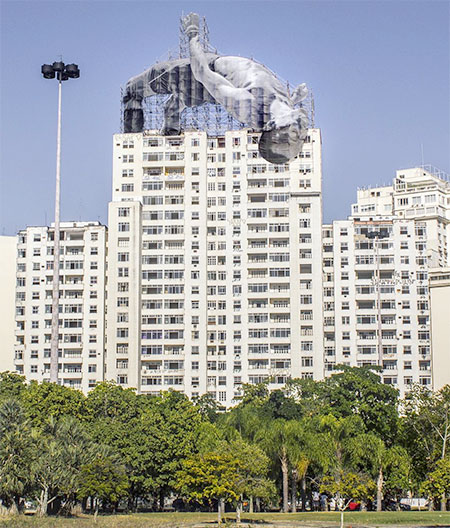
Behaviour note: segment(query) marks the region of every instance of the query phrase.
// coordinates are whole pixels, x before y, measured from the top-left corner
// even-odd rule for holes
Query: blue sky
[[[227,1],[182,2],[124,1],[3,1],[1,5],[1,177],[0,234],[14,234],[26,225],[40,225],[53,220],[55,164],[57,83],[44,80],[40,73],[40,65],[58,59],[79,63],[81,78],[63,85],[62,220],[107,220],[107,204],[111,196],[112,134],[120,130],[120,86],[178,45],[178,25],[181,12],[195,11],[207,17],[211,42],[221,53],[252,57],[264,63],[292,85],[305,81],[314,91],[316,107],[316,124],[323,130],[324,221],[346,218],[358,186],[391,182],[395,170],[420,164],[423,144],[424,160],[450,173],[449,2],[431,1],[412,2],[406,1]]]

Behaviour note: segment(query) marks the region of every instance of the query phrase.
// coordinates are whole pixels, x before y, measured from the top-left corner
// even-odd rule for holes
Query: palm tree
[[[14,400],[7,400],[0,407],[0,498],[3,504],[7,506],[11,512],[17,512],[20,505],[20,500],[25,494],[32,483],[31,464],[34,449],[29,424],[19,403]]]
[[[293,451],[292,447],[295,443],[295,439],[300,435],[300,427],[299,422],[293,420],[289,421],[282,419],[277,419],[270,422],[267,427],[259,430],[256,436],[256,440],[268,454],[272,458],[278,459],[282,475],[283,512],[287,513],[289,510],[288,498],[289,490],[289,454]]]

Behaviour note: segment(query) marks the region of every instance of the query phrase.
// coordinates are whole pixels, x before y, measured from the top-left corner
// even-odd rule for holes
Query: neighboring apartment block
[[[357,203],[352,206],[352,215],[349,220],[333,222],[331,226],[324,226],[324,346],[326,370],[331,372],[335,364],[344,363],[354,366],[370,364],[383,366],[383,382],[395,385],[403,395],[413,383],[431,387],[430,307],[428,285],[428,270],[432,267],[447,265],[450,216],[450,183],[435,169],[415,168],[397,171],[393,185],[359,190]]]
[[[392,216],[422,222],[426,229],[427,235],[427,263],[429,267],[441,267],[450,265],[450,256],[448,250],[448,243],[450,239],[450,183],[448,175],[429,165],[428,168],[415,168],[398,170],[392,186],[378,187],[358,190],[358,196],[357,203],[352,206],[352,214],[353,218],[362,217],[387,217]]]
[[[59,377],[63,385],[86,391],[104,378],[105,312],[106,227],[97,222],[62,222],[61,227],[60,275],[60,332]],[[17,244],[16,295],[16,333],[15,360],[16,372],[25,375],[28,380],[49,380],[52,297],[54,230],[50,227],[30,227],[18,233]]]
[[[332,226],[324,226],[324,324],[326,369],[331,372],[335,364],[347,364],[352,366],[379,365],[383,367],[382,380],[399,388],[403,395],[414,382],[431,388],[431,363],[426,238],[426,228],[409,220],[392,219],[388,220],[351,219],[344,221],[335,221]]]
[[[154,393],[171,388],[183,391],[192,396],[208,392],[229,406],[244,382],[256,383],[270,377],[274,387],[281,387],[289,376],[323,378],[322,283],[321,252],[322,193],[321,138],[319,129],[311,129],[302,153],[287,165],[271,165],[258,155],[259,134],[242,129],[230,131],[219,137],[208,137],[205,132],[193,131],[174,137],[165,137],[155,133],[114,135],[113,197],[109,210],[108,301],[106,377],[126,386],[136,387],[142,392]]]
[[[450,267],[445,268],[430,269],[429,273],[431,332],[432,360],[433,390],[439,390],[445,385],[450,383],[450,314],[449,310],[450,306]]]
[[[15,293],[16,263],[16,237],[10,236],[0,236],[0,252],[1,256],[0,277],[0,371],[14,371],[15,317],[14,303]]]

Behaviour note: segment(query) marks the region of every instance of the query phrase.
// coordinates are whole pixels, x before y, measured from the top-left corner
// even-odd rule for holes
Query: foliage
[[[57,419],[64,416],[70,416],[80,420],[84,419],[86,415],[85,404],[85,397],[81,391],[76,390],[49,382],[38,383],[33,380],[24,392],[22,399],[27,415],[33,426],[40,427],[47,421],[48,417],[52,416]]]
[[[49,505],[58,498],[64,497],[68,500],[73,500],[77,494],[78,488],[78,475],[83,465],[90,462],[100,449],[92,441],[86,431],[76,419],[69,417],[65,417],[57,420],[51,416],[43,427],[34,432],[36,443],[39,447],[39,453],[33,463],[33,471],[35,476],[36,492],[36,498],[39,504],[39,513],[45,516]]]
[[[194,399],[194,403],[196,408],[201,416],[205,421],[212,423],[218,421],[219,413],[224,411],[225,408],[217,402],[216,398],[211,393],[206,393]]]
[[[0,372],[0,402],[10,399],[20,400],[26,388],[25,381],[25,377],[8,371]]]
[[[14,400],[6,400],[0,407],[0,498],[5,507],[19,508],[20,498],[30,492],[33,481],[33,475],[31,471],[32,462],[36,447],[33,442],[28,421],[20,404]]]
[[[337,417],[360,416],[367,431],[375,433],[386,442],[392,443],[396,436],[398,424],[398,391],[392,387],[381,383],[380,376],[367,366],[359,368],[343,366],[337,366],[341,371],[324,380],[323,385],[323,397],[328,407],[330,413]]]
[[[344,367],[325,381],[289,380],[283,388],[269,392],[268,383],[245,386],[239,404],[225,411],[209,393],[192,402],[181,392],[169,391],[156,396],[143,395],[109,382],[101,383],[86,396],[78,391],[50,383],[24,383],[23,377],[10,373],[0,373],[0,500],[12,510],[19,508],[25,499],[35,499],[40,515],[70,510],[81,498],[91,497],[104,506],[126,499],[130,508],[136,508],[141,500],[150,501],[153,507],[164,507],[164,497],[177,493],[204,506],[217,501],[234,503],[240,513],[243,499],[269,505],[281,502],[287,512],[289,496],[296,498],[298,487],[304,505],[309,492],[320,489],[328,493],[367,502],[377,491],[377,504],[381,506],[381,497],[399,499],[409,493],[421,491],[442,502],[448,492],[449,470],[448,443],[450,439],[450,386],[435,394],[415,388],[399,414],[396,390],[382,384],[378,374],[369,369]]]
[[[177,474],[176,487],[184,497],[200,502],[206,501],[211,504],[215,500],[223,499],[226,503],[239,500],[239,466],[238,461],[234,456],[227,453],[220,454],[212,452],[185,459],[180,470]]]
[[[437,499],[450,494],[450,458],[446,457],[437,462],[434,471],[430,472],[426,480],[422,486],[422,492],[427,496]]]
[[[433,468],[438,460],[448,456],[448,446],[450,442],[450,386],[446,385],[439,392],[433,393],[421,387],[415,387],[403,404],[404,416],[401,423],[401,429],[402,443],[411,453],[416,481],[423,481],[431,468]]]
[[[350,500],[363,501],[373,498],[375,490],[375,482],[363,474],[359,474],[351,472],[339,471],[337,474],[324,476],[320,489],[322,493],[326,493],[332,496],[337,496],[339,500],[343,498],[343,502],[338,500],[338,507],[344,510]]]
[[[127,421],[139,415],[139,403],[134,389],[126,389],[112,382],[103,382],[96,385],[94,389],[89,392],[85,403],[87,419],[91,421],[108,418],[121,421]]]
[[[116,504],[119,502],[120,498],[127,494],[129,484],[124,467],[118,464],[109,457],[100,456],[91,462],[82,466],[79,475],[79,483],[78,494],[80,498],[86,498],[90,497],[107,503]]]

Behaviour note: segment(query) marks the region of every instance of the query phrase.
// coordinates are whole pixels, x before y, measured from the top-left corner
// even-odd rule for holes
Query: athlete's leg
[[[198,34],[198,15],[192,13],[183,18],[182,24],[185,31],[189,38],[190,56],[190,64],[193,75],[196,80],[201,83],[216,101],[220,104],[232,115],[241,122],[248,123],[252,116],[252,108],[256,103],[255,99],[249,91],[243,88],[237,88],[233,84],[220,74],[211,70],[208,62],[208,58],[201,45]]]

